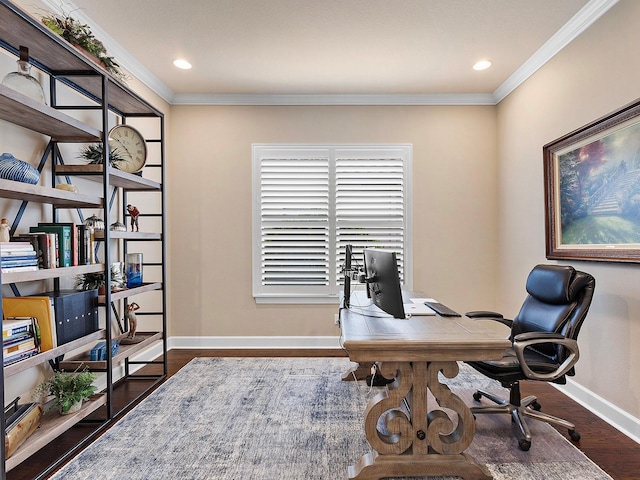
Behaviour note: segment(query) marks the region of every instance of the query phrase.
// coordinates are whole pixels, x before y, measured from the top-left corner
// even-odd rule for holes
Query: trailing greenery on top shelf
[[[89,26],[78,21],[67,14],[61,14],[49,13],[41,17],[42,23],[55,33],[61,36],[71,44],[84,50],[96,59],[104,68],[125,83],[128,77],[121,69],[119,65],[115,62],[114,58],[108,55],[106,49],[101,41],[95,38]]]

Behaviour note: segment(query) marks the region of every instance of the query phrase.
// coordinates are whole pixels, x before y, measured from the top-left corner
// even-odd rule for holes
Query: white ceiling
[[[59,9],[62,2],[66,12],[88,23],[121,65],[171,103],[285,103],[298,101],[308,103],[359,103],[496,103],[610,8],[616,0],[73,0],[73,4],[60,0],[42,0],[50,10]],[[171,63],[180,56],[193,63],[193,69],[186,71],[175,68]],[[477,72],[471,66],[480,59],[490,59],[494,64],[489,70]]]

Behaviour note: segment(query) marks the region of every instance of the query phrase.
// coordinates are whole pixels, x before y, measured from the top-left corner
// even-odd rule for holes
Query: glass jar
[[[17,91],[34,100],[45,105],[46,103],[44,92],[42,87],[38,81],[31,75],[31,65],[29,62],[28,48],[20,46],[20,58],[17,62],[18,70],[10,73],[5,76],[1,83],[5,86]]]
[[[125,272],[126,268],[124,262],[115,262],[111,264],[111,291],[117,291],[121,290],[126,287]]]
[[[131,288],[141,286],[143,283],[142,279],[143,275],[142,267],[143,267],[143,253],[128,253],[126,256],[126,280],[127,288]]]

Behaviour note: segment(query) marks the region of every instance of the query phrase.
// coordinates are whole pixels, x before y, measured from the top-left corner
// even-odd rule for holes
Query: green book
[[[78,236],[75,222],[39,222],[37,226],[66,226],[70,227],[71,237],[71,266],[78,266]]]
[[[38,226],[33,226],[29,228],[31,233],[39,232],[54,233],[58,236],[59,252],[59,259],[60,267],[68,267],[73,266],[72,227],[67,225],[49,223],[51,224],[45,224],[39,223]]]

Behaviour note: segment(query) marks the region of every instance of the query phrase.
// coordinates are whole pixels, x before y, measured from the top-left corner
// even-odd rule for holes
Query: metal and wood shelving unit
[[[17,92],[0,85],[0,119],[48,136],[50,140],[41,161],[40,170],[47,164],[51,167],[51,186],[32,185],[0,179],[0,200],[23,202],[12,228],[12,234],[20,221],[27,203],[32,202],[51,206],[51,220],[56,221],[60,209],[75,209],[83,222],[82,208],[100,209],[106,225],[105,231],[97,238],[104,245],[101,263],[28,272],[11,272],[0,275],[0,284],[9,286],[18,296],[20,284],[39,281],[52,282],[55,289],[59,288],[59,278],[104,271],[109,286],[111,262],[120,260],[113,257],[115,252],[127,252],[129,242],[154,242],[163,260],[166,252],[165,226],[164,161],[164,115],[97,64],[7,0],[0,0],[0,47],[17,57],[22,44],[29,49],[31,64],[49,77],[51,106],[40,104]],[[112,405],[114,383],[142,378],[152,381],[142,396],[166,377],[166,277],[164,265],[160,262],[152,265],[161,269],[161,279],[137,287],[116,292],[108,291],[98,299],[105,325],[98,331],[3,368],[0,372],[0,381],[50,361],[55,367],[70,370],[83,366],[105,373],[106,388],[86,402],[80,412],[65,417],[51,411],[44,416],[41,427],[9,459],[5,459],[5,421],[0,422],[0,479],[4,480],[7,472],[98,409],[105,412],[99,426],[72,450],[39,475],[43,478],[96,435],[136,401],[117,412]],[[136,117],[158,121],[159,138],[146,140],[160,145],[159,152],[147,168],[159,169],[160,182],[114,169],[106,160],[103,165],[66,165],[59,154],[58,143],[103,143],[104,161],[108,158],[107,132],[114,123],[135,122]],[[118,306],[126,306],[129,298],[152,291],[160,291],[159,309],[148,314],[160,319],[161,327],[158,331],[138,333],[143,340],[133,345],[122,345],[116,355],[100,362],[89,362],[88,351],[97,341],[106,341],[109,345],[126,334],[118,317]],[[159,232],[131,232],[109,231],[113,199],[118,197],[125,206],[129,191],[158,196],[151,203],[160,205],[160,211],[151,215],[159,218]],[[95,181],[95,194],[76,193],[54,188],[58,181],[76,177],[86,178]],[[87,110],[99,111],[102,127],[98,128],[85,124],[64,111]],[[58,89],[69,89],[78,93],[83,100],[82,106],[57,105]],[[151,378],[130,372],[129,364],[162,364],[162,373]],[[131,361],[130,357],[160,344],[163,357],[161,361]],[[124,376],[116,381],[113,374],[116,368],[124,365]],[[113,325],[119,325],[120,334],[112,334]],[[0,397],[4,406],[6,400],[3,387]],[[124,207],[119,217],[126,219]],[[85,353],[77,354],[78,349],[85,349]],[[66,358],[73,351],[75,356]]]

